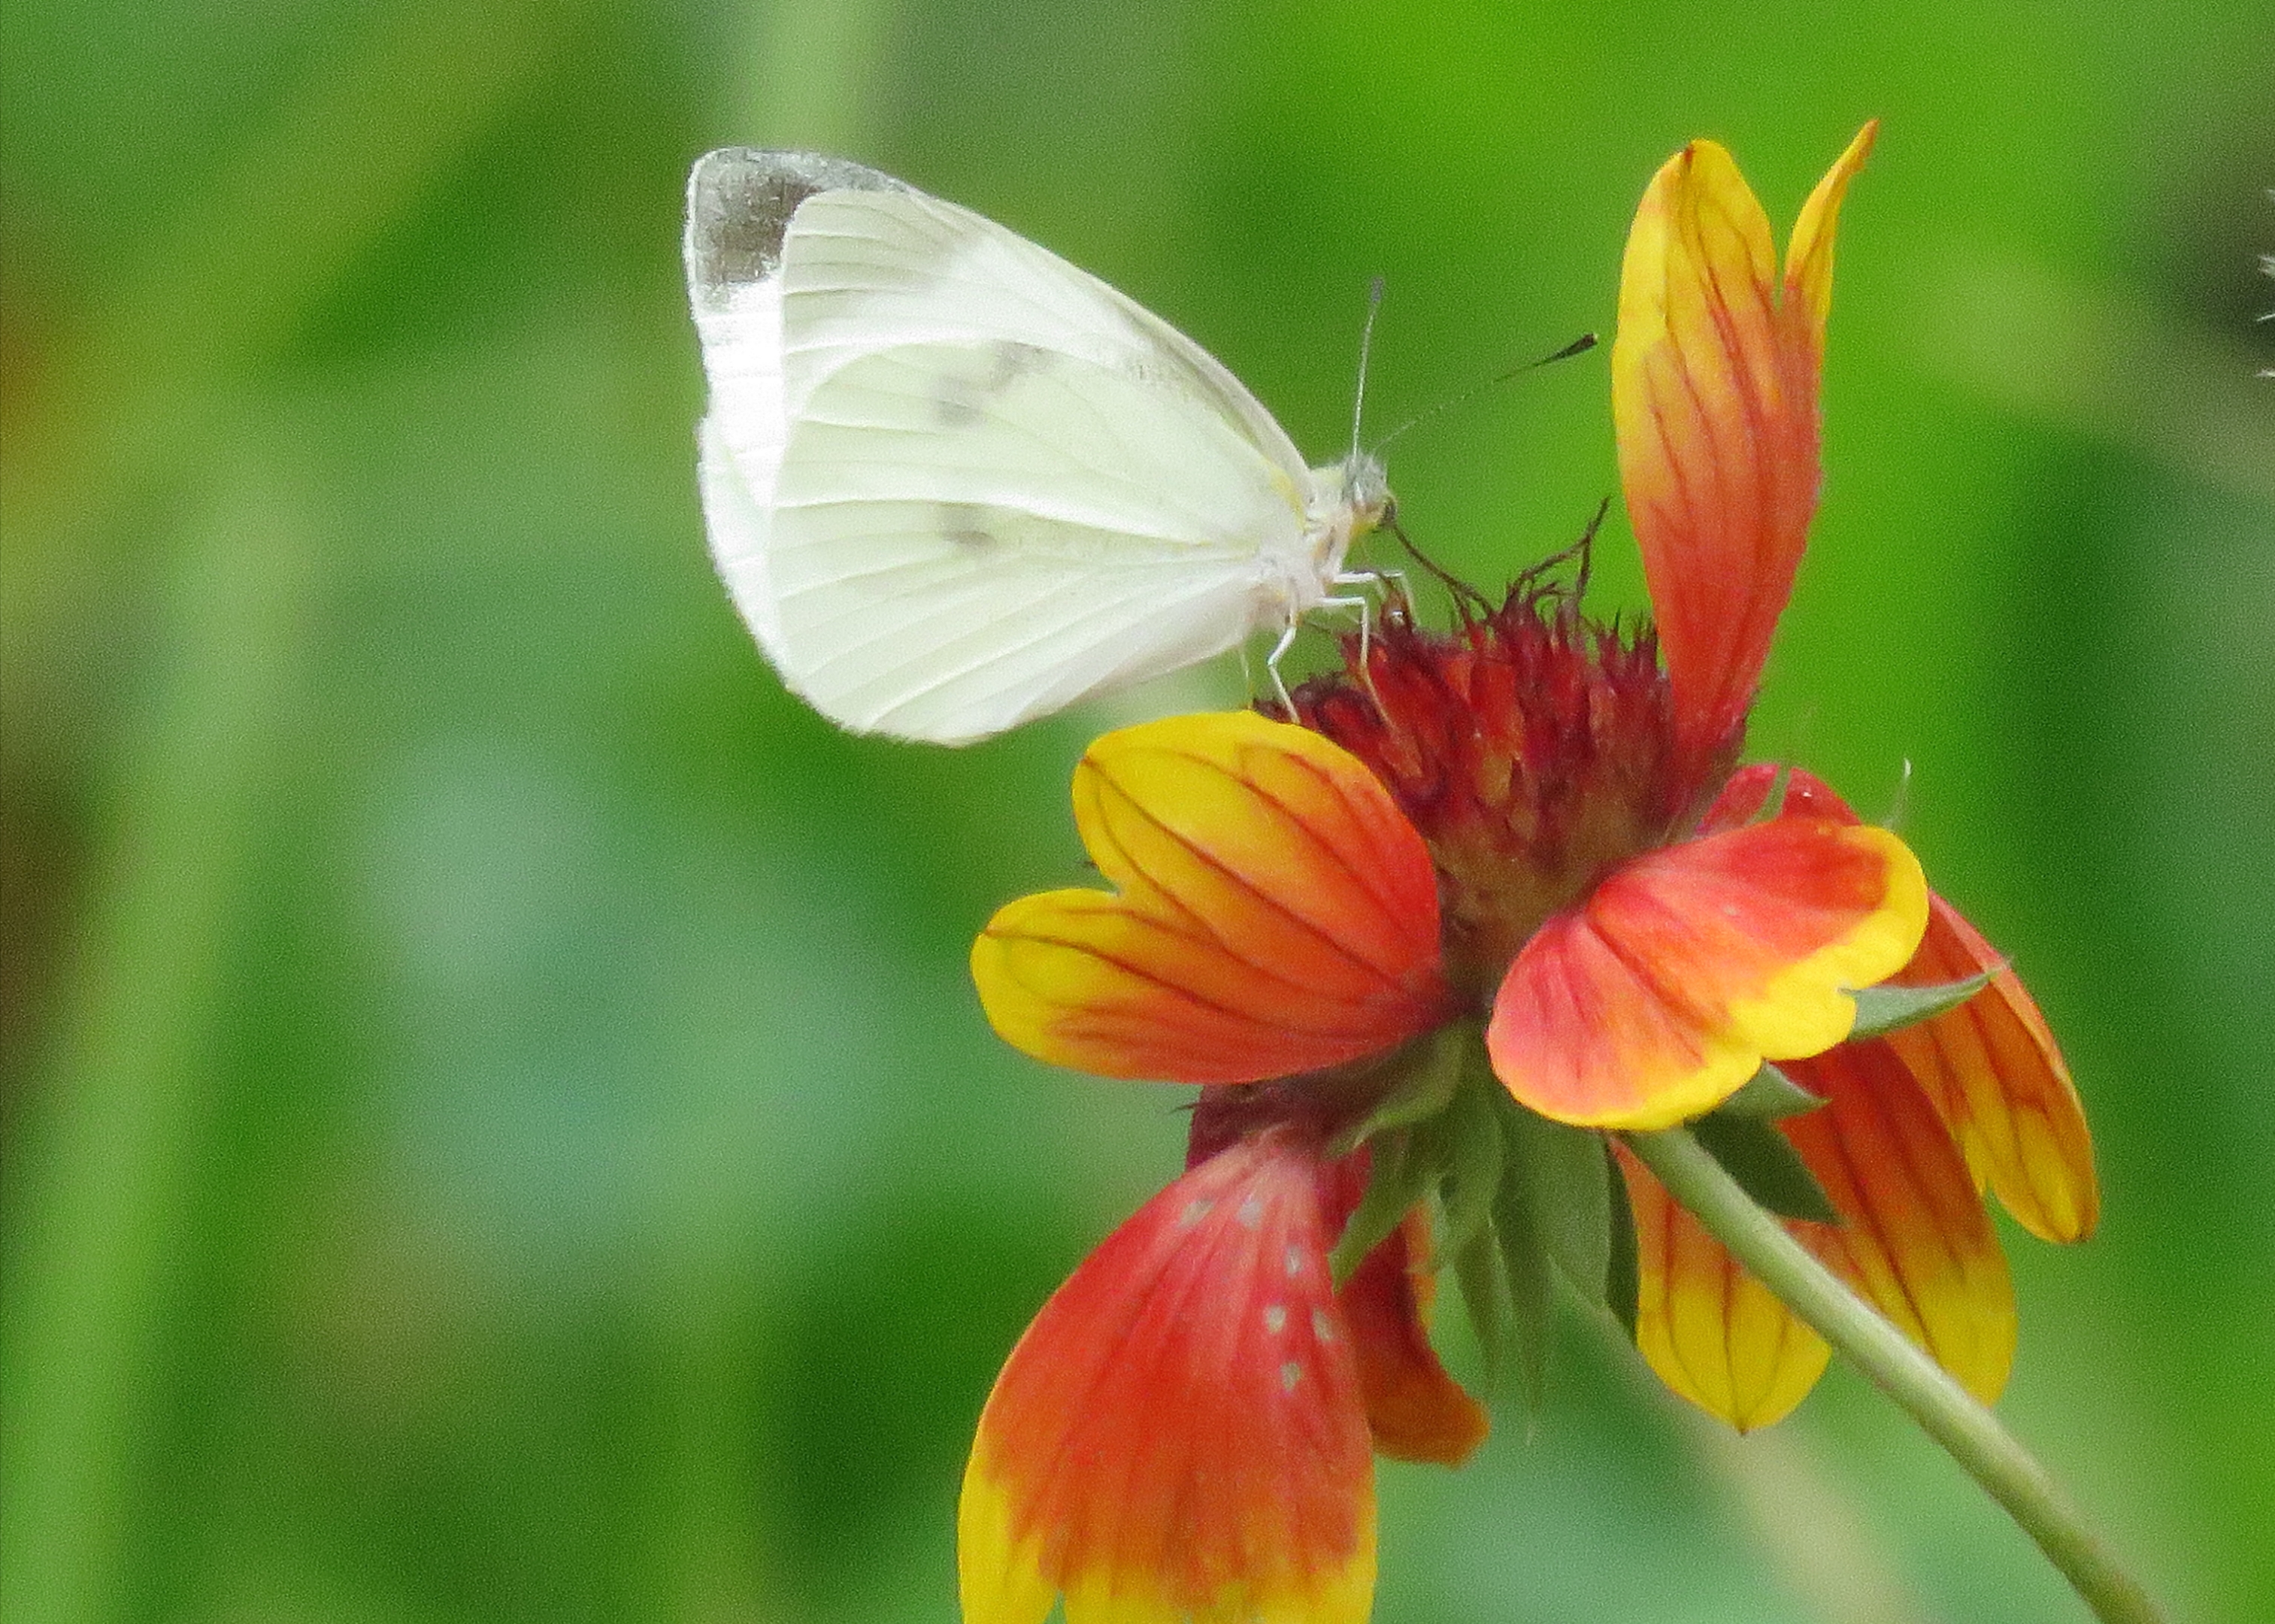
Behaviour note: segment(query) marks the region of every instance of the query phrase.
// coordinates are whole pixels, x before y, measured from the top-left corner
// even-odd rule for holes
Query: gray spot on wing
[[[942,427],[969,427],[981,417],[987,401],[1004,394],[1021,379],[1045,370],[1053,363],[1052,351],[1032,344],[1005,338],[981,346],[978,351],[979,368],[968,373],[944,373],[939,380],[934,405],[935,417]]]
[[[816,154],[732,147],[715,150],[699,159],[690,176],[684,249],[691,296],[699,306],[721,306],[734,289],[766,278],[779,269],[789,223],[800,204],[818,193],[833,190],[910,191],[902,182],[850,161]]]
[[[1017,340],[996,340],[987,347],[989,371],[986,387],[991,393],[1003,390],[1017,379],[1048,366],[1052,358],[1050,351]]]
[[[967,563],[990,559],[1031,566],[1070,566],[1088,570],[1151,561],[1152,555],[1133,561],[1129,555],[1130,536],[995,503],[945,500],[930,503],[931,532],[949,546],[948,556]]]
[[[941,502],[935,516],[939,532],[962,555],[986,553],[996,546],[996,538],[990,528],[997,511],[981,503]]]

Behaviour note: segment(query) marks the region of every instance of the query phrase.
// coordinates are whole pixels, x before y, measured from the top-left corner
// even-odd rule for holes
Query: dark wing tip
[[[833,190],[905,190],[903,185],[881,172],[848,160],[812,153],[728,147],[710,152],[697,161],[689,178],[684,252],[691,296],[698,305],[715,304],[732,289],[767,278],[779,268],[789,223],[800,204],[817,193]]]

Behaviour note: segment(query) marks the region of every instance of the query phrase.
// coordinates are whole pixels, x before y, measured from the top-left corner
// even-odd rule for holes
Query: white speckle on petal
[[[1180,1227],[1190,1227],[1197,1224],[1213,1210],[1214,1201],[1206,1198],[1195,1198],[1188,1204],[1179,1217]]]
[[[1315,1339],[1321,1343],[1330,1343],[1337,1339],[1337,1331],[1333,1318],[1323,1307],[1313,1306],[1311,1314],[1311,1325]]]
[[[1260,1197],[1251,1195],[1243,1200],[1236,1212],[1237,1219],[1243,1227],[1252,1229],[1257,1228],[1260,1223],[1263,1207]]]
[[[1269,1333],[1278,1335],[1284,1330],[1287,1321],[1287,1310],[1283,1304],[1273,1303],[1266,1307],[1263,1316],[1265,1326]]]
[[[1283,1392],[1292,1393],[1300,1382],[1304,1372],[1300,1362],[1289,1361],[1281,1364],[1280,1373]]]
[[[1286,1249],[1284,1259],[1285,1273],[1290,1279],[1301,1276],[1304,1267],[1304,1258],[1302,1250],[1298,1246],[1291,1245]]]

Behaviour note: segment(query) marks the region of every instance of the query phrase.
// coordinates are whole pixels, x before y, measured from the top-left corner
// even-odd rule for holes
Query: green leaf
[[[1513,1164],[1506,1169],[1494,1202],[1493,1227],[1510,1318],[1508,1338],[1528,1416],[1537,1415],[1545,1396],[1547,1341],[1553,1292],[1551,1250],[1542,1234],[1536,1195]]]
[[[1445,1245],[1456,1252],[1491,1223],[1493,1198],[1503,1180],[1503,1137],[1490,1093],[1504,1091],[1488,1072],[1479,1078],[1478,1067],[1464,1079],[1445,1112],[1417,1132],[1429,1140],[1444,1170],[1440,1186],[1446,1221]]]
[[[1529,1110],[1500,1091],[1503,1107],[1499,1114],[1508,1149],[1508,1167],[1504,1175],[1505,1193],[1511,1186],[1527,1210],[1529,1224],[1549,1258],[1590,1303],[1605,1303],[1611,1242],[1609,1201],[1602,1169],[1603,1148],[1599,1133],[1558,1123]]]
[[[1426,1194],[1438,1172],[1427,1146],[1416,1144],[1413,1130],[1394,1129],[1379,1136],[1371,1146],[1370,1176],[1366,1189],[1329,1258],[1336,1285],[1345,1283],[1364,1257],[1393,1232],[1409,1211]]]
[[[1425,1042],[1412,1046],[1403,1060],[1408,1070],[1362,1119],[1336,1136],[1329,1145],[1329,1155],[1339,1159],[1381,1133],[1417,1124],[1438,1114],[1452,1099],[1462,1076],[1470,1051],[1480,1045],[1475,1025],[1458,1023],[1437,1030]]]
[[[1631,1341],[1635,1339],[1639,1309],[1639,1263],[1637,1238],[1625,1181],[1611,1144],[1605,1142],[1600,1154],[1609,1192],[1609,1259],[1606,1269],[1606,1305],[1624,1327]]]
[[[1765,1061],[1753,1077],[1716,1108],[1718,1114],[1761,1120],[1773,1120],[1804,1114],[1824,1106],[1825,1099],[1794,1083],[1780,1069]]]
[[[1697,1138],[1756,1203],[1781,1216],[1837,1224],[1841,1220],[1821,1186],[1788,1140],[1770,1122],[1742,1117],[1707,1115],[1689,1125]]]
[[[1876,1038],[1939,1016],[1968,1001],[1987,986],[1996,971],[1987,971],[1961,980],[1925,986],[1906,986],[1884,984],[1852,993],[1858,1013],[1848,1042]]]
[[[1452,1251],[1453,1266],[1482,1356],[1488,1398],[1498,1388],[1516,1337],[1514,1312],[1495,1236],[1490,1226]]]

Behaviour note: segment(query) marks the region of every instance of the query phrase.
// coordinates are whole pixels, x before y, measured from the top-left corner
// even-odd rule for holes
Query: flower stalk
[[[2026,1531],[2104,1624],[2163,1624],[2164,1615],[2143,1587],[2121,1568],[2059,1484],[1986,1408],[1885,1318],[1868,1305],[1749,1196],[1685,1128],[1622,1135],[1625,1144],[1737,1260],[1910,1415]]]

